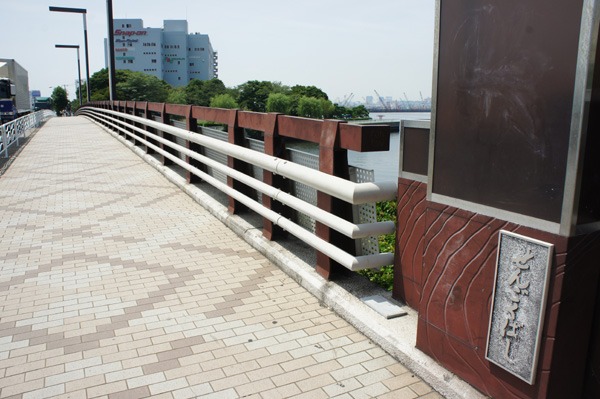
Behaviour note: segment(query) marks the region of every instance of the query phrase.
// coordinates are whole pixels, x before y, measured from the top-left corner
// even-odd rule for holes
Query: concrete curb
[[[409,369],[443,396],[452,399],[482,399],[486,397],[466,382],[441,366],[433,359],[415,347],[414,331],[408,332],[409,328],[416,330],[416,313],[412,310],[409,316],[402,317],[392,322],[384,318],[347,291],[335,283],[324,279],[310,266],[277,243],[264,238],[261,232],[239,216],[230,214],[224,206],[197,187],[187,183],[185,179],[171,169],[165,166],[123,137],[97,124],[162,174],[169,180],[206,209],[213,215],[317,298]]]

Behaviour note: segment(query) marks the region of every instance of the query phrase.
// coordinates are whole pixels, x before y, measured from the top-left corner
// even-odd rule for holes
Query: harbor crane
[[[421,107],[424,111],[425,107],[425,102],[422,95],[421,91],[419,91],[420,96],[421,100]]]
[[[403,92],[405,100],[406,100],[407,106],[408,109],[412,109],[410,105],[410,102],[405,92]]]
[[[385,103],[383,99],[375,89],[374,91],[376,95],[383,107],[385,111],[391,111]]]
[[[341,107],[342,106],[344,107],[350,102],[354,95],[354,93],[351,93],[350,95],[346,97],[345,95],[344,99],[342,101]]]

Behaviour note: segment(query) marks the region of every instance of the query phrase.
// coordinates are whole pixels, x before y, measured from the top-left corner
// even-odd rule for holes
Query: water
[[[353,151],[348,151],[348,161],[350,165],[365,169],[374,170],[376,182],[393,181],[397,183],[399,167],[399,133],[392,133],[390,136],[390,142],[389,151],[373,152],[361,153]],[[370,116],[373,120],[430,120],[430,112],[396,112],[394,113],[371,113]],[[310,153],[318,154],[318,145],[314,143],[302,142],[295,142],[288,145],[292,148]]]

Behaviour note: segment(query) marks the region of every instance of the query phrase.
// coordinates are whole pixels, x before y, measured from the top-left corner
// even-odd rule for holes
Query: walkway
[[[175,186],[111,136],[83,118],[53,118],[38,132],[0,180],[0,358],[0,398],[193,398],[330,398],[440,398],[436,392],[327,308]]]

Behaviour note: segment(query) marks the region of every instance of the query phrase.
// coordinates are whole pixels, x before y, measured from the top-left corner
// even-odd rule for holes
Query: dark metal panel
[[[426,176],[428,172],[429,146],[429,129],[405,127],[404,130],[404,139],[402,149],[403,153],[402,158],[402,171]]]
[[[582,178],[577,224],[582,225],[600,222],[600,155],[600,136],[599,132],[600,126],[600,66],[600,52],[596,48],[595,65],[596,66],[593,77],[592,90],[588,116],[588,122],[585,147]]]
[[[440,27],[436,122],[432,193],[558,223],[561,216],[580,27],[582,12],[582,0],[545,0],[517,1],[460,0],[453,2],[443,2],[440,6]]]

